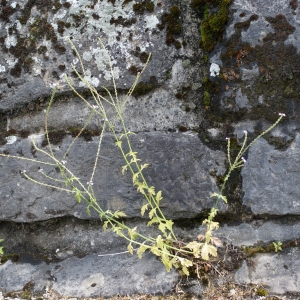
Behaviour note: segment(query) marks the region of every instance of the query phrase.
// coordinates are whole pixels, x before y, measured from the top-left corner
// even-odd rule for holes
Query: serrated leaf
[[[136,240],[137,236],[136,229],[138,227],[134,227],[133,229],[128,228],[128,234],[131,240]]]
[[[170,273],[171,267],[172,269],[172,264],[167,255],[164,255],[164,252],[162,255],[162,261],[168,273],[169,271]]]
[[[109,221],[105,221],[103,225],[103,230],[106,231],[107,230]]]
[[[149,213],[149,218],[152,219],[154,214],[156,213],[156,208],[155,208],[151,209],[151,211]]]
[[[128,167],[129,166],[126,165],[122,166],[122,175],[123,173],[123,176],[126,171]]]
[[[162,249],[164,245],[163,240],[161,236],[162,235],[158,235],[156,239],[156,244],[158,248]]]
[[[141,165],[140,169],[141,167],[141,171],[149,166],[149,164],[144,164],[142,165]]]
[[[161,252],[157,247],[153,246],[152,246],[150,250],[152,253],[160,257],[161,256]]]
[[[145,193],[144,189],[148,187],[141,182],[137,181],[134,183],[134,184],[138,186],[137,191],[138,191],[143,194],[145,194]]]
[[[184,247],[190,249],[193,253],[193,254],[197,259],[199,256],[200,247],[202,246],[202,243],[199,243],[195,241],[189,243]]]
[[[172,231],[172,227],[174,223],[172,220],[166,220],[165,224],[169,231]]]
[[[127,248],[129,253],[132,255],[133,253],[133,248],[131,243],[130,243]]]
[[[134,173],[132,176],[133,183],[135,183],[137,181],[139,174],[140,173]]]
[[[154,197],[155,193],[155,188],[156,187],[152,186],[148,188],[148,194],[153,195]]]
[[[162,194],[161,190],[160,192],[159,190],[156,195],[156,201],[158,202],[162,200],[163,199]]]
[[[183,266],[182,269],[182,270],[185,275],[189,276],[189,272],[187,268],[188,267]]]
[[[143,244],[142,244],[137,251],[137,254],[140,259],[141,259],[143,254],[146,250],[150,248],[151,247]]]
[[[148,203],[146,204],[141,207],[141,215],[144,216],[146,210],[148,210],[148,206],[149,204]]]
[[[76,198],[78,203],[82,202],[81,201],[81,195],[80,191],[76,189],[76,191],[75,198]]]
[[[206,243],[204,243],[204,245],[202,247],[201,251],[201,255],[202,259],[207,260],[209,260],[209,257],[210,255],[216,257],[217,255],[217,251],[216,247],[215,247],[212,245],[210,245]]]
[[[158,217],[154,217],[154,218],[150,220],[147,224],[147,226],[149,226],[156,223],[160,223],[161,222],[159,218]]]
[[[165,229],[166,231],[166,225],[165,224],[161,222],[159,225],[159,230],[165,235],[166,234]]]
[[[123,212],[117,210],[117,211],[114,212],[112,216],[115,218],[124,217],[128,216]]]

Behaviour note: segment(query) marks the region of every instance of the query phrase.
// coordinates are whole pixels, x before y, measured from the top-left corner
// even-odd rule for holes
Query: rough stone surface
[[[250,260],[252,265],[248,266],[245,262],[238,272],[235,275],[235,279],[239,282],[245,284],[245,283],[264,284],[271,293],[282,294],[287,292],[292,293],[299,293],[299,289],[300,281],[299,277],[300,267],[300,257],[299,248],[292,248],[276,254],[259,254]]]
[[[164,199],[161,204],[166,215],[175,219],[195,216],[211,206],[214,200],[209,198],[210,194],[217,190],[215,179],[209,174],[222,175],[224,170],[225,155],[219,151],[212,151],[203,145],[196,135],[179,133],[143,133],[132,136],[133,147],[139,154],[143,162],[151,164],[145,174],[149,179],[149,184],[156,186],[157,191],[164,188]],[[5,200],[1,202],[1,219],[22,222],[27,222],[47,219],[60,216],[74,215],[79,218],[89,218],[85,211],[86,204],[76,204],[76,199],[70,194],[65,194],[62,199],[61,192],[53,189],[37,185],[22,177],[20,172],[25,170],[28,175],[38,179],[43,180],[42,176],[39,176],[38,167],[43,168],[48,175],[56,178],[58,175],[54,167],[38,164],[33,164],[27,161],[11,159],[5,160],[1,159],[1,181],[6,183],[2,184],[1,195]],[[140,215],[140,208],[143,202],[143,198],[132,185],[130,175],[124,176],[121,172],[121,168],[124,164],[123,159],[111,135],[106,135],[103,139],[99,165],[95,174],[94,184],[95,194],[100,205],[105,210],[109,209],[113,211],[120,210],[125,212],[128,217],[136,217]],[[67,163],[74,175],[80,178],[83,184],[89,181],[90,172],[93,168],[95,154],[97,150],[98,137],[87,143],[82,139],[77,140],[66,157]],[[35,159],[45,161],[44,153],[32,152],[31,139],[19,140],[13,144],[1,147],[2,152],[18,156],[22,153],[26,157],[38,157]],[[61,144],[53,147],[54,154],[60,161],[73,139],[68,135]],[[221,211],[226,208],[223,204]]]
[[[83,258],[72,257],[60,262],[47,264],[44,262],[32,260],[33,261],[13,263],[10,261],[5,264],[0,266],[0,275],[1,287],[5,292],[22,290],[25,285],[31,281],[34,285],[34,292],[44,292],[46,287],[52,289],[62,295],[66,295],[76,297],[91,297],[101,295],[104,297],[110,297],[116,295],[124,295],[140,293],[151,294],[163,294],[170,291],[178,279],[178,275],[173,271],[167,273],[162,264],[151,254],[145,254],[143,258],[139,259],[135,256],[125,253],[125,254],[106,256],[89,255]]]
[[[299,216],[300,208],[298,184],[299,180],[298,176],[300,172],[299,166],[300,156],[299,150],[300,138],[298,133],[295,139],[291,144],[288,149],[284,151],[276,150],[263,139],[259,140],[251,148],[249,152],[247,163],[242,171],[244,196],[243,199],[243,204],[249,206],[254,214],[270,214],[274,215],[295,214]]]
[[[224,35],[211,53],[205,53],[201,48],[199,29],[205,8],[195,9],[190,5],[190,1],[156,0],[134,13],[134,5],[143,1],[105,0],[101,1],[71,0],[23,1],[3,0],[0,5],[0,136],[1,153],[44,160],[43,154],[33,150],[28,135],[34,136],[40,146],[44,138],[43,119],[53,86],[58,89],[49,118],[49,125],[56,134],[53,149],[59,160],[71,141],[71,132],[81,128],[90,112],[72,93],[65,80],[65,74],[74,86],[86,95],[86,90],[72,71],[71,64],[80,70],[80,63],[68,41],[70,37],[78,50],[86,69],[85,76],[98,90],[103,85],[113,90],[107,56],[96,40],[100,37],[109,51],[119,97],[123,99],[150,52],[152,57],[137,89],[123,109],[127,127],[137,134],[132,137],[133,145],[143,162],[150,164],[145,173],[150,183],[163,190],[162,210],[175,221],[175,231],[179,240],[191,241],[204,232],[203,217],[214,202],[209,196],[222,181],[225,169],[226,137],[232,138],[232,155],[236,154],[243,140],[244,130],[248,130],[248,141],[252,140],[276,120],[280,111],[287,115],[275,129],[257,142],[245,156],[247,162],[241,171],[233,172],[224,191],[228,199],[228,206],[221,205],[220,229],[213,234],[228,244],[221,251],[240,251],[240,246],[272,245],[273,241],[283,241],[285,251],[260,253],[248,258],[233,277],[241,283],[265,284],[271,293],[299,293],[299,220],[298,161],[300,109],[299,101],[300,85],[299,0],[232,0]],[[152,255],[146,254],[142,262],[126,255],[102,257],[96,255],[126,250],[126,242],[110,233],[104,233],[96,215],[87,216],[84,204],[77,204],[72,196],[34,185],[23,177],[19,171],[26,169],[28,174],[39,178],[38,165],[21,160],[0,158],[0,238],[4,238],[4,251],[18,261],[8,261],[0,267],[0,288],[7,290],[19,290],[34,277],[36,292],[48,286],[67,296],[108,296],[114,293],[166,293],[179,281],[176,273],[166,273]],[[132,186],[130,176],[121,176],[122,159],[110,134],[104,136],[100,165],[93,183],[97,197],[104,209],[123,210],[128,214],[127,223],[146,235],[157,236],[157,230],[146,226],[147,216],[140,218],[140,209],[143,199]],[[82,180],[84,184],[88,181],[102,121],[94,119],[88,128],[95,132],[86,139],[79,139],[69,153],[67,164]],[[204,287],[194,278],[190,291],[200,297]],[[211,1],[205,1],[209,7],[208,16],[218,11]],[[54,167],[42,166],[48,175],[58,175]],[[218,64],[218,76],[210,76],[209,69]],[[133,283],[128,285],[128,277],[134,277]],[[116,130],[120,133],[120,123],[116,122]],[[115,115],[109,110],[108,118]]]

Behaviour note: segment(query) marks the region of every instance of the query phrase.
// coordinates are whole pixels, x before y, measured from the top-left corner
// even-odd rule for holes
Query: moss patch
[[[201,40],[200,45],[205,51],[211,52],[214,48],[217,42],[221,41],[224,33],[225,26],[228,20],[228,16],[229,12],[228,7],[232,0],[223,0],[221,3],[217,13],[210,13],[208,8],[210,7],[206,3],[206,9],[204,14],[204,18],[202,21],[200,28]]]
[[[146,12],[152,13],[154,10],[154,3],[152,1],[146,0],[147,1],[138,2],[140,3],[135,3],[133,6],[133,11],[138,14],[144,14]],[[126,2],[125,0],[123,3],[124,6],[124,2]]]
[[[182,46],[180,41],[176,39],[176,36],[180,34],[182,29],[181,26],[180,16],[181,14],[179,7],[175,5],[175,6],[170,7],[169,13],[164,13],[162,17],[161,24],[158,25],[158,29],[162,30],[166,27],[166,44],[170,46],[170,45],[174,45],[176,49],[180,49]]]

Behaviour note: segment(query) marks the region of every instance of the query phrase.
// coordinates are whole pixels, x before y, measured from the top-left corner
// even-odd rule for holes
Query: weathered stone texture
[[[157,191],[163,189],[164,198],[161,204],[165,214],[171,218],[180,218],[193,217],[210,207],[215,201],[209,198],[211,193],[217,190],[215,179],[209,174],[220,175],[224,173],[225,155],[219,151],[211,151],[201,143],[198,137],[192,134],[156,132],[158,133],[142,133],[132,136],[133,147],[138,153],[143,162],[151,164],[145,172],[145,176],[149,179],[149,184],[156,186]],[[20,160],[10,159],[1,159],[1,181],[4,182],[1,191],[2,199],[1,204],[1,219],[22,222],[29,222],[61,216],[75,215],[80,218],[88,218],[85,209],[85,204],[76,204],[76,200],[72,195],[34,184],[21,176],[20,171],[25,170],[28,175],[44,181],[37,171],[39,166],[50,176],[59,177],[55,168]],[[118,148],[114,144],[112,135],[106,135],[103,139],[99,165],[95,174],[94,185],[96,196],[100,205],[104,210],[109,209],[113,211],[120,210],[125,212],[129,218],[140,216],[140,208],[143,202],[143,198],[131,184],[131,175],[121,175],[121,167],[125,164]],[[77,140],[66,158],[67,163],[74,175],[80,178],[83,184],[87,183],[93,167],[99,137],[87,143],[82,139]],[[30,137],[2,147],[1,150],[10,154],[19,156],[21,152],[24,156],[33,157]],[[72,140],[68,135],[61,144],[53,147],[54,154],[60,161]],[[34,155],[39,160],[44,160],[45,156],[37,151]],[[220,206],[221,210],[225,210],[225,206]]]
[[[299,166],[300,158],[299,146],[300,144],[300,137],[298,133],[295,139],[287,150],[284,151],[276,150],[263,139],[259,140],[250,149],[247,162],[242,171],[244,196],[243,203],[251,208],[252,212],[256,214],[266,214],[279,215],[292,214],[299,215],[300,211],[300,204],[299,200],[300,194],[298,187],[299,180],[298,176],[300,172]]]

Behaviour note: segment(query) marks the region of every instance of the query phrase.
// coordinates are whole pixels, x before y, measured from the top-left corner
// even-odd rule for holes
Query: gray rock
[[[148,131],[159,131],[171,129],[176,131],[179,126],[184,126],[187,128],[196,128],[201,123],[202,119],[200,116],[192,112],[187,113],[181,109],[181,103],[174,96],[173,90],[160,88],[150,94],[142,96],[137,99],[133,97],[129,98],[123,110],[123,114],[128,130],[135,132]],[[68,101],[56,103],[51,107],[48,119],[48,124],[49,128],[65,129],[76,128],[82,128],[92,112],[82,100],[74,99],[68,99]],[[31,132],[44,132],[45,112],[42,111],[31,114],[8,119],[7,124],[8,130],[13,129],[19,132],[23,130]],[[103,124],[102,119],[95,116],[87,128],[100,130]],[[103,101],[106,109],[108,119],[111,120],[116,117],[115,110]],[[114,129],[118,132],[122,131],[122,123],[117,119]],[[120,95],[120,101],[124,101],[126,96]],[[94,105],[96,103],[90,98],[87,99]]]
[[[123,295],[142,293],[147,294],[164,294],[171,291],[178,279],[178,275],[173,270],[168,273],[165,270],[163,265],[151,254],[147,253],[140,259],[127,253],[123,254],[103,256],[89,255],[83,258],[79,258],[73,257],[57,263],[34,262],[34,264],[26,262],[22,262],[14,263],[9,261],[0,266],[0,287],[5,291],[17,291],[22,290],[23,286],[31,280],[34,284],[34,292],[42,292],[47,287],[64,296],[83,297],[91,297],[95,296],[110,297],[118,294]]]
[[[283,294],[288,292],[291,293],[299,293],[300,280],[299,276],[300,268],[300,253],[299,248],[292,248],[278,253],[266,254],[259,254],[251,259],[251,265],[247,265],[245,261],[243,265],[235,275],[235,281],[245,284],[245,283],[260,284],[265,285],[270,293]]]
[[[299,164],[300,158],[298,149],[300,141],[300,136],[298,133],[295,139],[288,149],[285,151],[276,150],[263,139],[258,140],[250,149],[247,161],[242,170],[243,185],[243,189],[245,193],[243,199],[243,204],[250,207],[254,214],[271,214],[275,215],[294,214],[299,214],[300,210],[300,205],[299,198],[300,192],[298,183],[299,179],[298,174],[300,173]]]
[[[150,185],[156,186],[156,191],[162,190],[164,197],[161,203],[161,207],[168,218],[176,219],[196,216],[205,209],[212,207],[214,200],[209,198],[211,193],[217,190],[215,180],[210,174],[220,175],[224,173],[225,154],[219,151],[212,151],[203,145],[196,135],[190,134],[156,132],[158,133],[142,133],[132,136],[133,149],[138,152],[143,162],[151,165],[144,171]],[[58,174],[54,167],[40,164],[35,164],[24,160],[8,159],[2,157],[0,161],[2,170],[0,180],[3,184],[0,193],[3,200],[0,205],[1,220],[12,220],[16,222],[29,222],[63,216],[73,215],[79,218],[89,218],[85,210],[86,205],[77,203],[71,193],[64,194],[60,191],[35,184],[20,175],[20,171],[25,169],[28,175],[50,185],[49,179],[45,181],[38,171],[38,167],[43,168],[47,175],[57,178]],[[101,159],[95,174],[94,187],[98,202],[103,209],[113,211],[120,210],[125,212],[128,217],[135,217],[140,215],[140,208],[143,203],[143,198],[132,185],[132,180],[129,174],[125,176],[121,174],[121,168],[125,163],[111,135],[107,134],[103,139],[99,158]],[[83,185],[87,183],[93,167],[98,138],[94,139],[88,143],[79,138],[66,156],[67,164],[75,176],[79,177]],[[50,161],[44,154],[32,151],[30,138],[18,141],[13,144],[1,147],[1,151],[8,152],[12,155],[28,157],[43,161]],[[54,154],[58,160],[62,159],[72,140],[71,136],[66,136],[59,145],[53,146]],[[219,208],[223,211],[227,207],[223,205]],[[43,137],[39,136],[39,144]],[[97,218],[97,214],[92,215]]]

